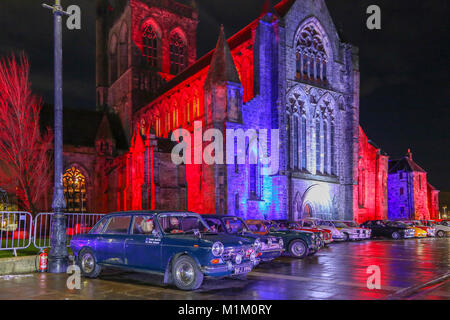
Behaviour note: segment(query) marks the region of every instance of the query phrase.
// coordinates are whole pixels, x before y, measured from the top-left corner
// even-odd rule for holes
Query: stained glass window
[[[297,40],[296,49],[296,61],[297,71],[296,69],[297,78],[308,78],[312,80],[318,80],[322,81],[326,80],[327,56],[325,51],[322,37],[313,25],[307,25],[300,32]]]
[[[146,64],[151,67],[155,68],[159,68],[159,60],[158,56],[159,44],[159,40],[158,36],[151,25],[147,25],[143,31],[143,38],[142,42],[143,48],[143,57]]]
[[[72,167],[65,171],[63,178],[64,192],[66,203],[66,212],[87,212],[86,193],[86,179],[79,169],[74,168],[76,167]]]
[[[186,64],[186,45],[178,33],[174,33],[171,37],[170,42],[170,65],[171,63],[170,72],[172,74],[177,74],[185,68]]]

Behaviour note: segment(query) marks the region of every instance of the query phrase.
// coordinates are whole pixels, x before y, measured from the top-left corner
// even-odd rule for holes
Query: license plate
[[[235,275],[240,274],[248,273],[251,272],[251,267],[249,266],[238,266],[240,267],[235,267],[234,269],[234,273]]]

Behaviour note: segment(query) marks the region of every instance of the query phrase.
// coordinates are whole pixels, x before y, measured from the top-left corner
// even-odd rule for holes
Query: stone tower
[[[218,129],[222,134],[224,145],[226,145],[225,134],[228,123],[242,123],[242,104],[243,90],[239,76],[228,44],[222,26],[220,32],[216,48],[214,52],[204,85],[205,115],[206,130],[211,129]],[[213,212],[220,214],[224,214],[228,212],[227,205],[227,174],[226,165],[218,163],[211,164],[203,163],[202,176],[203,191],[209,187],[208,191],[203,192],[204,199],[203,203],[215,206],[208,209]],[[216,142],[219,137],[214,137]],[[225,161],[225,154],[222,160]]]
[[[164,84],[186,68],[196,60],[196,32],[198,21],[198,13],[196,9],[171,0],[117,0],[114,7],[107,0],[99,0],[97,6],[97,106],[119,114],[127,139],[131,141],[131,135],[134,130],[132,123],[132,116],[134,111],[150,102],[157,94]]]

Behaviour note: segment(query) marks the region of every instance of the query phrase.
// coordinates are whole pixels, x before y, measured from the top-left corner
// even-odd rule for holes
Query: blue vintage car
[[[259,235],[252,233],[242,218],[234,216],[214,215],[202,215],[202,217],[208,224],[211,229],[220,233],[231,234],[236,235],[250,239],[257,240],[260,244],[260,249],[259,258],[264,262],[270,261],[280,256],[284,250],[284,246],[283,239],[280,237]]]
[[[190,212],[124,212],[109,214],[102,218],[88,234],[73,236],[71,246],[83,276],[95,278],[100,274],[102,267],[112,267],[141,272],[156,273],[164,276],[164,283],[171,283],[183,290],[194,290],[200,287],[205,276],[215,277],[234,276],[241,276],[247,274],[258,262],[259,243],[253,239],[231,235],[212,232],[200,215]]]

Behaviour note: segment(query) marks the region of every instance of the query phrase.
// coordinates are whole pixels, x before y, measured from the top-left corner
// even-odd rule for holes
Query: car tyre
[[[307,256],[308,254],[308,247],[306,243],[302,240],[293,240],[289,245],[289,251],[290,255],[296,258],[300,258],[301,259]]]
[[[101,272],[101,268],[97,263],[95,256],[92,250],[90,249],[82,249],[78,256],[78,265],[81,271],[82,275],[88,278],[97,278]]]
[[[441,238],[445,237],[445,232],[443,230],[439,230],[437,233],[437,235],[440,239]]]
[[[392,236],[392,239],[396,240],[400,239],[400,234],[397,232],[393,232],[391,236]]]
[[[349,237],[348,233],[343,233],[343,240],[344,242],[348,242],[349,241]]]
[[[204,276],[194,259],[186,255],[182,255],[172,264],[172,274],[173,282],[177,288],[181,289],[179,290],[189,291],[198,289],[201,285],[203,281]]]

